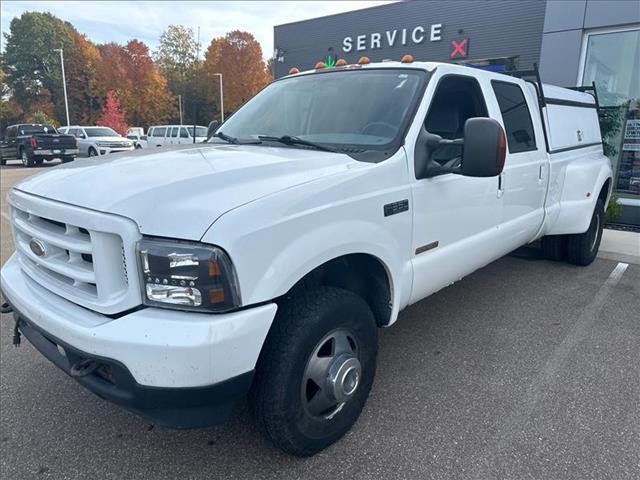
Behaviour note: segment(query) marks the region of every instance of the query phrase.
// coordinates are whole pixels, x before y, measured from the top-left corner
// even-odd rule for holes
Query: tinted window
[[[167,127],[156,127],[153,132],[153,137],[163,137],[165,136],[166,128]]]
[[[189,134],[186,128],[184,127],[183,126],[180,130],[180,137],[183,138],[189,138]]]
[[[179,135],[178,134],[179,127],[173,127],[171,131],[171,137],[175,138]]]
[[[501,112],[506,131],[508,147],[510,153],[514,153],[530,151],[536,149],[535,135],[529,110],[525,98],[521,89],[518,85],[505,82],[493,81],[492,86],[498,102]]]

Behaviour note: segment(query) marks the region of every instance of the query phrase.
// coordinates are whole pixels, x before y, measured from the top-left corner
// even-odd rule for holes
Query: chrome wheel
[[[361,382],[362,369],[358,354],[358,347],[353,334],[345,329],[338,329],[329,333],[317,344],[309,358],[304,373],[301,387],[302,404],[306,412],[313,417],[331,419],[355,394]]]

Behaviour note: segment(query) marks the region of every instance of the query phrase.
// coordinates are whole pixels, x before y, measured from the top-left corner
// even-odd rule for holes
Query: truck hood
[[[199,240],[213,222],[227,211],[267,195],[355,167],[360,163],[343,154],[293,148],[241,145],[188,145],[159,151],[139,150],[134,152],[71,162],[27,178],[14,187],[20,191],[82,207],[127,217],[135,221],[143,234],[193,240]]]

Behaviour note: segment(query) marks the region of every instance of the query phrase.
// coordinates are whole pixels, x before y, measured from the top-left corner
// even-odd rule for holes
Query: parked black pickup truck
[[[52,125],[38,124],[17,124],[8,126],[0,144],[0,164],[5,166],[7,159],[21,159],[24,166],[29,167],[40,165],[45,161],[49,161],[59,157],[64,162],[73,161],[78,153],[77,143],[74,136],[63,134],[59,134]]]

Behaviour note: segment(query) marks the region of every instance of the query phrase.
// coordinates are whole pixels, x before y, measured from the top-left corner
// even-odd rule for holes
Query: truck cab
[[[602,150],[595,95],[542,84],[534,71],[532,81],[456,65],[414,61],[406,56],[402,62],[360,63],[298,72],[273,82],[245,104],[205,142],[65,166],[23,181],[8,192],[16,252],[2,268],[2,288],[15,313],[17,342],[23,334],[40,352],[90,390],[165,427],[193,428],[221,422],[245,393],[260,430],[277,446],[293,455],[310,456],[341,438],[359,417],[375,378],[378,329],[398,322],[400,311],[521,246],[540,240],[547,257],[586,266],[593,262],[601,239],[604,212],[611,192],[611,165]],[[173,138],[174,125],[150,128],[149,147],[155,138]]]

